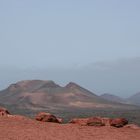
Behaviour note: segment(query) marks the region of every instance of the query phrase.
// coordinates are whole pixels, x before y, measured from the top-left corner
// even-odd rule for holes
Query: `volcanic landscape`
[[[140,129],[139,125],[140,119],[140,107],[133,104],[124,103],[111,101],[103,98],[78,85],[78,84],[71,82],[64,87],[59,86],[59,85],[52,81],[32,80],[28,80],[26,81],[22,81],[12,84],[7,88],[1,91],[0,92],[0,106],[1,104],[0,113],[0,140],[133,140],[140,140]]]

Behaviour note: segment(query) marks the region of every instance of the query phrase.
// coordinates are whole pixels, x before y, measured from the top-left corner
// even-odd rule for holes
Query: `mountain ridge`
[[[25,81],[20,81],[16,83],[10,85],[9,87],[4,90],[0,91],[0,103],[5,104],[6,102],[9,106],[14,104],[18,107],[30,108],[35,109],[42,107],[43,108],[57,109],[68,108],[107,108],[107,107],[111,108],[115,108],[126,107],[124,104],[118,103],[114,103],[110,101],[104,99],[88,90],[73,82],[69,82],[66,86],[63,87],[55,83],[54,81],[50,80],[23,80]]]

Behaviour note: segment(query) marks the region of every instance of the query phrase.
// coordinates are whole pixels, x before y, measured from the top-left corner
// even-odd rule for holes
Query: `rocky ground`
[[[121,128],[117,128],[109,126],[98,127],[90,126],[82,126],[75,124],[61,124],[46,122],[41,122],[33,120],[28,119],[23,117],[12,116],[8,117],[7,116],[4,116],[0,117],[0,140],[140,140],[140,129],[136,128],[127,128],[123,127]]]
[[[130,125],[126,119],[118,118],[114,119],[98,117],[93,117],[84,119],[82,118],[72,119],[69,123],[65,124],[62,124],[62,119],[58,118],[53,115],[49,113],[42,112],[36,115],[35,119],[31,119],[23,116],[17,115],[11,115],[8,110],[4,108],[0,108],[0,140],[140,140],[140,127],[137,126],[133,124]]]

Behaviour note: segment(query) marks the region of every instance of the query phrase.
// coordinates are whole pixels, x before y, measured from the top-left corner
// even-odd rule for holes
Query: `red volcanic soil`
[[[0,140],[140,140],[140,129],[124,128],[118,128],[107,126],[100,127],[88,126],[82,126],[74,124],[60,124],[45,122],[41,122],[18,116],[13,116],[5,117],[7,116],[3,116],[1,117],[0,118]]]

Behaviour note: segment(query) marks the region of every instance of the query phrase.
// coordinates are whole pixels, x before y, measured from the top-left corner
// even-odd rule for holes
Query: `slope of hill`
[[[67,85],[64,87],[58,86],[55,82],[51,81],[33,80],[28,80],[26,81],[21,81],[11,85],[6,89],[2,91],[0,91],[0,103],[8,105],[14,105],[19,108],[37,110],[45,109],[52,110],[61,110],[67,108],[85,108],[83,109],[90,108],[128,108],[126,105],[119,103],[115,103],[104,99],[98,96],[84,88],[76,84],[71,82]],[[131,107],[134,108],[132,106],[129,106],[130,109]]]
[[[126,103],[125,99],[121,98],[118,96],[106,93],[105,94],[101,94],[103,95],[99,96],[107,100],[114,102],[122,103]]]
[[[133,105],[140,106],[140,92],[128,98],[121,98],[121,97],[110,94],[105,93],[107,94],[103,94],[99,97],[103,97],[101,98],[105,99],[109,101],[121,103],[125,104],[129,104]]]
[[[140,106],[140,92],[132,96],[127,99],[127,103],[131,104],[138,105]]]

